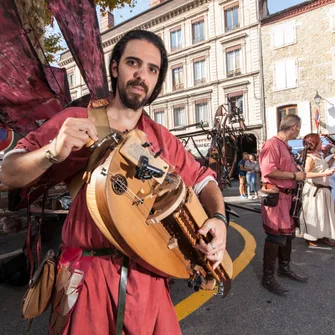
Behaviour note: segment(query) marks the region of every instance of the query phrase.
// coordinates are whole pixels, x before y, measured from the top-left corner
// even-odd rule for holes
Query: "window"
[[[285,59],[287,60],[280,61],[275,64],[275,89],[277,90],[293,88],[297,87],[297,64],[295,59]]]
[[[203,41],[205,39],[204,34],[204,21],[202,20],[203,21],[199,21],[192,24],[192,32],[193,44]]]
[[[225,14],[225,31],[227,32],[238,28],[239,26],[239,16],[238,11],[239,13],[239,8],[238,6],[234,6],[234,7],[226,9],[224,12]]]
[[[177,67],[172,69],[172,75],[173,91],[182,89],[184,88],[183,79],[183,67],[181,66]]]
[[[232,113],[237,114],[243,116],[243,94],[235,95],[237,94],[233,94],[228,96],[228,103],[231,109]]]
[[[185,108],[183,107],[177,107],[179,108],[174,108],[174,125],[175,127],[184,126],[186,125],[186,115]]]
[[[199,60],[201,61],[194,62],[194,84],[195,86],[206,82],[205,64],[205,60]]]
[[[293,22],[289,22],[284,24],[278,25],[272,28],[272,44],[274,48],[278,48],[295,43],[296,41],[296,32],[295,25]]]
[[[70,88],[74,86],[75,82],[74,84],[74,73],[69,73],[68,76],[68,80],[69,86]]]
[[[242,74],[241,73],[241,51],[240,47],[237,47],[226,50],[227,73],[227,77],[229,77]]]
[[[154,118],[155,122],[156,122],[162,125],[165,125],[165,118],[164,111],[155,111],[154,114]]]
[[[171,32],[171,50],[172,52],[178,50],[182,48],[182,41],[181,28],[177,29],[179,30],[175,30]]]
[[[284,116],[291,114],[298,115],[297,106],[298,105],[289,105],[291,106],[279,107],[277,110],[278,120],[278,124],[279,126],[280,122]]]
[[[206,102],[202,102],[204,103],[196,103],[195,106],[195,113],[196,123],[198,123],[202,121],[207,122],[208,122],[208,103]]]

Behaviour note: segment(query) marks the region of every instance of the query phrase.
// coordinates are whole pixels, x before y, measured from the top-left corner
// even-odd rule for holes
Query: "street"
[[[279,282],[290,290],[288,297],[278,297],[265,290],[260,284],[264,235],[260,214],[244,210],[234,209],[240,214],[240,218],[232,218],[233,222],[228,231],[228,238],[227,249],[234,261],[234,271],[240,271],[234,279],[231,291],[226,298],[210,295],[208,302],[208,292],[199,292],[194,294],[185,281],[175,280],[171,287],[171,294],[181,325],[183,334],[188,335],[222,334],[229,335],[257,334],[261,335],[270,334],[282,335],[289,334],[335,334],[334,305],[335,298],[334,285],[334,252],[330,247],[311,248],[301,239],[296,238],[293,243],[292,262],[292,268],[298,272],[311,276],[307,284],[298,283],[287,279],[279,278]],[[21,299],[25,290],[24,287],[12,287],[1,283],[0,288],[0,319],[2,335],[23,334],[27,325],[25,321],[21,319],[19,309]],[[46,314],[33,321],[30,334],[38,335],[47,334],[47,323],[48,315]],[[238,203],[255,208],[259,207],[257,200],[241,200],[236,196],[236,188],[226,192],[226,201]]]

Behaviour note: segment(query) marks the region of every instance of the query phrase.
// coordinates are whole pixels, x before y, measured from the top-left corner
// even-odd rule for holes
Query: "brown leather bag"
[[[37,269],[32,279],[30,280],[28,288],[22,300],[21,305],[21,314],[23,318],[29,320],[34,318],[40,315],[45,312],[49,305],[51,301],[52,296],[55,285],[56,273],[56,258],[55,254],[53,250],[49,250],[41,263]]]

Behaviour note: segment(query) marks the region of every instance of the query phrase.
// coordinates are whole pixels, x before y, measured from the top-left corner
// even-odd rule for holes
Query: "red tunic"
[[[277,170],[285,172],[284,171],[296,172],[297,168],[287,144],[276,136],[275,136],[264,143],[260,153],[259,159],[262,176],[262,182],[276,185],[281,188],[296,188],[296,182],[292,180],[283,180],[271,178],[268,178],[267,175]],[[267,207],[262,205],[262,213],[263,227],[268,233],[276,235],[291,235],[294,230],[294,223],[289,213],[290,213],[292,195],[288,195],[284,193],[280,192],[279,197],[279,204],[275,207]]]
[[[115,334],[115,323],[117,310],[118,290],[122,258],[114,259],[108,255],[101,257],[94,257],[91,267],[86,276],[77,303],[67,324],[62,334],[81,335],[100,335]],[[166,280],[153,274],[130,259],[128,278],[124,330],[126,334],[141,335],[148,334],[162,335],[171,334],[175,335],[181,334],[179,324],[170,297]],[[214,172],[201,166],[184,148],[181,142],[165,128],[147,117],[142,115],[138,123],[137,128],[145,132],[149,142],[152,142],[154,152],[163,150],[161,156],[175,168],[175,172],[181,176],[187,186],[192,186],[209,176],[215,177]],[[86,202],[85,186],[74,200],[63,227],[62,236],[63,243],[67,246],[85,249],[93,249],[108,248],[112,246],[95,224],[89,213]],[[27,135],[25,139],[20,140],[16,147],[31,151],[44,146],[56,137],[61,126],[67,117],[87,118],[87,112],[85,108],[74,107],[66,109],[47,122],[36,131]],[[86,165],[89,154],[86,148],[71,154],[66,161],[59,164],[54,164],[40,180],[39,182],[64,180],[68,183],[74,175]]]

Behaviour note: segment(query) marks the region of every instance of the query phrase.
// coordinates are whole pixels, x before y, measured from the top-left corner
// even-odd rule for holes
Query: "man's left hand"
[[[214,262],[213,267],[214,269],[221,263],[225,249],[226,245],[226,240],[227,230],[225,224],[220,220],[215,218],[211,218],[207,220],[199,231],[200,235],[207,236],[208,232],[212,235],[213,239],[207,245],[202,239],[196,248],[205,254],[207,259]]]

